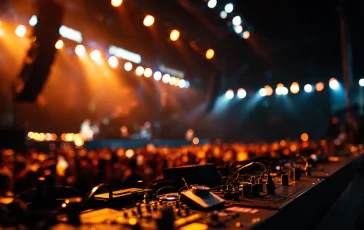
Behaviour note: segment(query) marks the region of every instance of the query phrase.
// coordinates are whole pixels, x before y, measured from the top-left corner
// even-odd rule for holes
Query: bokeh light
[[[121,0],[111,0],[111,5],[114,7],[118,7],[122,5],[123,1]]]
[[[144,18],[143,22],[144,26],[149,27],[153,25],[155,21],[154,17],[150,15],[148,15]]]
[[[267,84],[264,88],[266,91],[266,96],[271,96],[273,94],[273,90],[272,87],[271,87],[268,85]]]
[[[153,78],[157,81],[161,80],[162,76],[162,73],[158,71],[156,71],[153,76],[155,77]]]
[[[363,78],[359,80],[359,84],[362,88],[364,85],[364,78]]]
[[[267,96],[267,90],[265,88],[261,88],[259,91],[259,95],[263,97]]]
[[[170,40],[173,41],[177,41],[178,40],[180,36],[180,32],[177,30],[172,30],[170,34]]]
[[[153,74],[153,72],[151,68],[145,68],[144,72],[144,76],[147,78],[151,77]]]
[[[110,67],[115,68],[118,66],[118,60],[115,56],[111,56],[108,60],[108,62],[110,66]]]
[[[86,51],[85,47],[82,45],[77,45],[75,49],[75,53],[79,56],[81,56],[85,55]]]
[[[245,39],[249,39],[250,37],[250,32],[249,31],[245,31],[243,34],[243,38]]]
[[[207,4],[207,5],[209,8],[213,8],[216,7],[217,3],[217,0],[209,0]]]
[[[234,96],[234,91],[230,89],[231,90],[227,90],[226,94],[225,92],[225,97],[228,99],[232,99]]]
[[[135,71],[135,72],[137,76],[142,76],[144,73],[144,68],[142,66],[138,66]]]
[[[178,85],[180,88],[184,88],[186,85],[186,81],[183,79],[181,79],[178,84]]]
[[[234,31],[238,34],[242,33],[243,31],[243,27],[240,25],[236,25],[238,26],[234,26]]]
[[[64,42],[62,40],[58,40],[55,45],[55,48],[58,49],[62,49],[64,45]]]
[[[234,4],[233,3],[229,3],[225,5],[225,8],[224,8],[227,13],[231,13],[234,9]]]
[[[124,65],[124,69],[127,71],[131,71],[133,67],[132,63],[130,62],[126,62]]]
[[[305,92],[309,93],[312,92],[313,88],[312,85],[308,84],[307,83],[304,87]]]
[[[172,77],[168,74],[165,74],[162,79],[162,82],[165,83],[169,83],[169,82],[171,78]]]
[[[298,83],[297,82],[293,82],[290,87],[290,89],[291,93],[296,94],[300,91],[300,88]]]
[[[232,20],[232,24],[236,26],[242,24],[242,20],[240,16],[235,16]]]
[[[101,59],[101,55],[100,51],[96,50],[95,50],[91,52],[90,55],[91,59],[95,61],[100,61]]]
[[[331,78],[329,81],[329,85],[331,89],[335,90],[339,88],[339,83],[335,78]]]
[[[208,49],[206,52],[206,58],[208,59],[212,59],[213,58],[215,53],[213,49]]]
[[[220,16],[222,19],[226,19],[227,17],[227,12],[225,11],[221,11],[220,14]]]
[[[306,141],[308,141],[309,137],[307,133],[303,133],[301,136],[301,140],[305,142]]]
[[[26,33],[26,31],[27,31],[25,26],[24,25],[20,25],[16,28],[15,32],[18,37],[24,37]]]
[[[245,98],[247,94],[245,89],[241,88],[239,90],[238,88],[237,94],[238,98],[242,98],[241,99]]]
[[[320,82],[316,84],[315,87],[316,91],[320,92],[324,90],[324,86],[325,87],[323,82]]]

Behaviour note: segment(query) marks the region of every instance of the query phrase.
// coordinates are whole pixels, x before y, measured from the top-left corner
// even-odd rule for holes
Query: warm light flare
[[[86,51],[85,47],[82,45],[77,45],[75,49],[75,53],[79,56],[81,56],[85,55]]]
[[[215,53],[213,49],[208,49],[206,52],[206,58],[208,59],[212,59],[213,58]]]
[[[115,56],[111,56],[108,61],[108,62],[110,66],[110,67],[115,68],[118,66],[118,60]]]
[[[290,89],[291,93],[296,94],[300,91],[300,88],[298,83],[297,82],[293,82],[290,87]]]
[[[127,71],[131,71],[133,67],[132,63],[128,62],[127,61],[124,65],[124,69]]]
[[[18,37],[24,37],[26,35],[26,31],[27,31],[25,26],[24,25],[20,25],[16,28],[15,32]]]
[[[319,92],[324,90],[324,83],[322,82],[320,82],[316,84],[315,87],[316,91],[318,91]]]
[[[95,61],[100,61],[101,59],[101,55],[100,51],[96,50],[95,50],[91,52],[90,55],[91,59]]]
[[[55,48],[58,49],[62,49],[64,45],[64,42],[62,40],[58,40],[55,45]]]
[[[150,15],[148,15],[144,18],[143,22],[144,26],[149,27],[153,25],[155,21],[154,17]]]
[[[267,84],[264,88],[266,91],[266,96],[271,96],[273,94],[273,90],[272,87],[271,87],[268,85]]]
[[[177,41],[178,40],[180,36],[180,32],[177,30],[172,30],[170,34],[170,40],[173,41]]]
[[[308,141],[309,137],[307,133],[303,133],[301,136],[301,140],[305,142]]]
[[[111,5],[114,7],[118,7],[122,5],[123,1],[121,0],[111,0]]]
[[[164,82],[162,83],[169,83],[169,82],[171,78],[172,77],[168,74],[164,74],[166,75],[163,75],[162,81]]]
[[[136,75],[138,76],[142,76],[144,72],[144,68],[142,66],[138,66],[135,71]]]
[[[153,72],[151,68],[145,68],[144,72],[144,76],[147,78],[150,78],[153,74]]]

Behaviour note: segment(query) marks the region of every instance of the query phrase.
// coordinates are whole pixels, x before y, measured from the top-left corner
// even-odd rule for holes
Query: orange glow
[[[65,136],[65,140],[69,142],[73,140],[73,135],[71,133],[67,133]]]
[[[294,152],[298,149],[297,148],[296,145],[291,145],[290,148],[291,151]]]
[[[24,37],[26,35],[26,31],[27,31],[25,26],[24,25],[20,25],[16,28],[15,32],[18,37]]]
[[[85,55],[86,51],[85,47],[82,45],[77,45],[75,49],[75,53],[79,56],[81,56]]]
[[[127,61],[124,65],[124,69],[127,71],[131,71],[133,67],[132,63],[128,62]]]
[[[114,7],[118,7],[122,5],[123,1],[121,0],[111,0],[111,5]]]
[[[284,87],[284,84],[280,83],[278,85],[277,83],[277,88],[280,87]]]
[[[143,22],[144,26],[149,27],[153,25],[155,21],[154,17],[150,15],[148,15],[144,18]]]
[[[307,133],[303,133],[301,136],[301,140],[305,142],[308,141],[309,137]]]
[[[34,137],[34,133],[32,132],[28,132],[28,137],[31,139],[35,138]]]
[[[179,39],[180,33],[178,30],[172,30],[170,34],[170,40],[173,41],[177,41]]]
[[[336,78],[332,78],[328,81],[330,82],[333,81],[337,81],[337,79]]]
[[[136,75],[138,76],[142,76],[144,72],[144,68],[142,66],[138,66],[135,71]]]
[[[208,49],[206,52],[206,58],[208,59],[212,59],[214,56],[214,50],[212,49]]]
[[[152,69],[148,68],[145,68],[144,72],[144,76],[147,78],[151,77],[153,74],[153,73]]]
[[[58,40],[55,45],[55,48],[58,49],[62,49],[64,45],[63,41],[62,40]]]
[[[290,87],[290,91],[294,94],[297,94],[300,90],[299,84],[297,82],[293,82]]]
[[[64,132],[61,136],[62,141],[66,141],[66,134]]]
[[[324,83],[322,82],[320,82],[316,84],[315,87],[316,90],[319,91],[319,92],[324,90]]]
[[[101,59],[101,55],[100,51],[96,50],[95,50],[91,52],[90,55],[91,59],[95,61],[100,61]]]
[[[52,134],[52,141],[56,141],[57,139],[57,135],[56,134]]]
[[[39,136],[39,141],[44,141],[45,139],[45,134],[44,133],[40,133]]]
[[[285,140],[281,140],[280,142],[280,146],[284,147],[285,145],[286,147],[286,141]]]
[[[174,86],[175,84],[176,86],[177,79],[176,81],[176,77],[171,77],[169,83],[169,84]]]
[[[268,85],[267,85],[263,88],[266,90],[267,96],[271,96],[273,93],[273,89]]]
[[[83,142],[82,138],[77,138],[77,140],[76,138],[74,142],[77,147],[80,147],[84,145],[84,140]]]

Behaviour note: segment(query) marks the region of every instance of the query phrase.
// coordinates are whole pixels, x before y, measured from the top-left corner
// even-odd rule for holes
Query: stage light
[[[154,17],[150,15],[147,15],[144,19],[143,24],[145,25],[143,26],[149,27],[153,25],[155,21]]]
[[[75,53],[79,56],[81,56],[85,55],[85,53],[86,51],[84,46],[82,45],[77,45],[75,49]]]
[[[267,85],[263,88],[266,90],[266,94],[267,96],[271,96],[273,93],[273,89],[268,85]]]
[[[304,87],[305,92],[309,93],[312,92],[313,88],[312,85],[308,84],[307,83]]]
[[[111,56],[108,60],[108,62],[110,66],[110,67],[115,68],[118,66],[118,60],[115,56]]]
[[[232,99],[234,96],[234,91],[230,89],[231,90],[229,90],[225,93],[225,97],[228,99]]]
[[[170,40],[173,41],[177,41],[179,39],[180,33],[178,30],[172,30],[170,34]]]
[[[26,27],[24,25],[20,25],[16,28],[15,32],[18,37],[24,37],[26,33]]]
[[[220,14],[220,16],[222,19],[226,19],[227,17],[227,12],[225,11],[221,11]]]
[[[294,94],[297,94],[300,90],[299,84],[297,82],[293,82],[290,87],[290,91]]]
[[[96,50],[95,50],[91,52],[90,55],[91,59],[95,61],[100,61],[101,59],[101,55],[100,51]]]
[[[29,23],[30,26],[34,26],[38,23],[38,19],[36,15],[34,15],[30,18]]]
[[[303,133],[301,136],[301,140],[304,142],[308,141],[309,137],[307,133]]]
[[[276,85],[278,86],[276,87],[284,87],[284,84],[280,83]]]
[[[242,20],[240,16],[235,16],[232,20],[232,24],[236,26],[242,24]]]
[[[315,85],[316,91],[318,91],[319,92],[324,90],[324,83],[322,82],[320,82]]]
[[[362,88],[364,85],[364,78],[363,78],[359,80],[359,84]]]
[[[212,49],[208,49],[206,52],[206,58],[208,59],[212,59],[214,56],[214,50]]]
[[[288,94],[288,90],[285,86],[284,88],[284,85],[280,83],[281,84],[278,84],[276,89],[275,91],[277,95],[286,95]]]
[[[194,137],[192,141],[192,142],[194,145],[198,145],[199,143],[199,138],[198,137]]]
[[[234,26],[234,31],[238,34],[242,33],[243,29],[244,28],[240,25],[236,25],[238,26]]]
[[[209,0],[207,4],[209,8],[212,8],[216,7],[217,3],[217,0]]]
[[[329,85],[331,89],[335,90],[339,88],[339,83],[335,78],[331,78],[329,81]]]
[[[131,71],[133,67],[132,63],[130,62],[126,62],[124,65],[124,69],[127,71]]]
[[[163,74],[162,82],[167,83],[170,81],[171,77],[169,74],[165,74],[164,76]]]
[[[58,49],[62,49],[64,45],[64,42],[62,40],[58,40],[55,45],[55,48]]]
[[[250,37],[250,32],[249,31],[245,31],[243,34],[243,38],[245,39],[249,39]]]
[[[52,139],[52,134],[48,133],[46,134],[45,135],[45,140],[47,141],[51,141]]]
[[[282,87],[282,95],[287,95],[289,91],[288,90],[286,87]]]
[[[259,91],[259,95],[263,97],[267,96],[267,92],[265,88],[261,88]]]
[[[245,90],[246,89],[241,88],[239,90],[238,88],[237,94],[238,98],[242,98],[241,99],[245,98],[247,94]]]
[[[169,83],[170,85],[175,86],[177,82],[177,81],[176,77],[171,77]]]
[[[225,8],[224,8],[227,13],[231,13],[234,9],[234,5],[231,3],[227,3],[229,4],[225,5]]]
[[[121,6],[123,1],[121,0],[111,0],[111,4],[113,7],[117,7]]]
[[[145,68],[144,72],[144,76],[147,78],[151,77],[153,74],[153,73],[152,69],[148,68]]]
[[[144,68],[142,66],[138,66],[135,71],[136,75],[138,76],[142,76],[144,72]]]
[[[187,80],[185,80],[185,88],[189,88],[190,86],[190,82]]]
[[[180,88],[184,88],[186,85],[186,81],[183,79],[181,79],[178,84],[178,85]]]
[[[157,81],[161,80],[162,76],[161,72],[157,71],[154,73],[154,79]]]

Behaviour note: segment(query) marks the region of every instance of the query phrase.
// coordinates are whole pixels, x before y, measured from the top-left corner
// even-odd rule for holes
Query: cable
[[[170,186],[165,186],[163,187],[158,189],[155,193],[155,195],[158,195],[159,192],[164,189],[171,188],[177,191],[178,193],[178,189],[174,188],[176,187]]]
[[[82,201],[83,205],[86,205],[89,201],[95,194],[99,189],[104,187],[108,189],[109,191],[109,197],[108,201],[110,205],[112,203],[113,195],[113,191],[111,187],[107,184],[102,183],[94,187],[93,188],[90,192],[86,193],[86,195],[83,199]]]
[[[263,164],[260,162],[252,162],[250,163],[245,165],[241,167],[230,176],[229,177],[226,183],[227,185],[229,181],[238,173],[244,169],[254,165],[258,165],[262,167],[264,173],[265,171],[268,175],[269,174],[267,169],[264,164]]]

